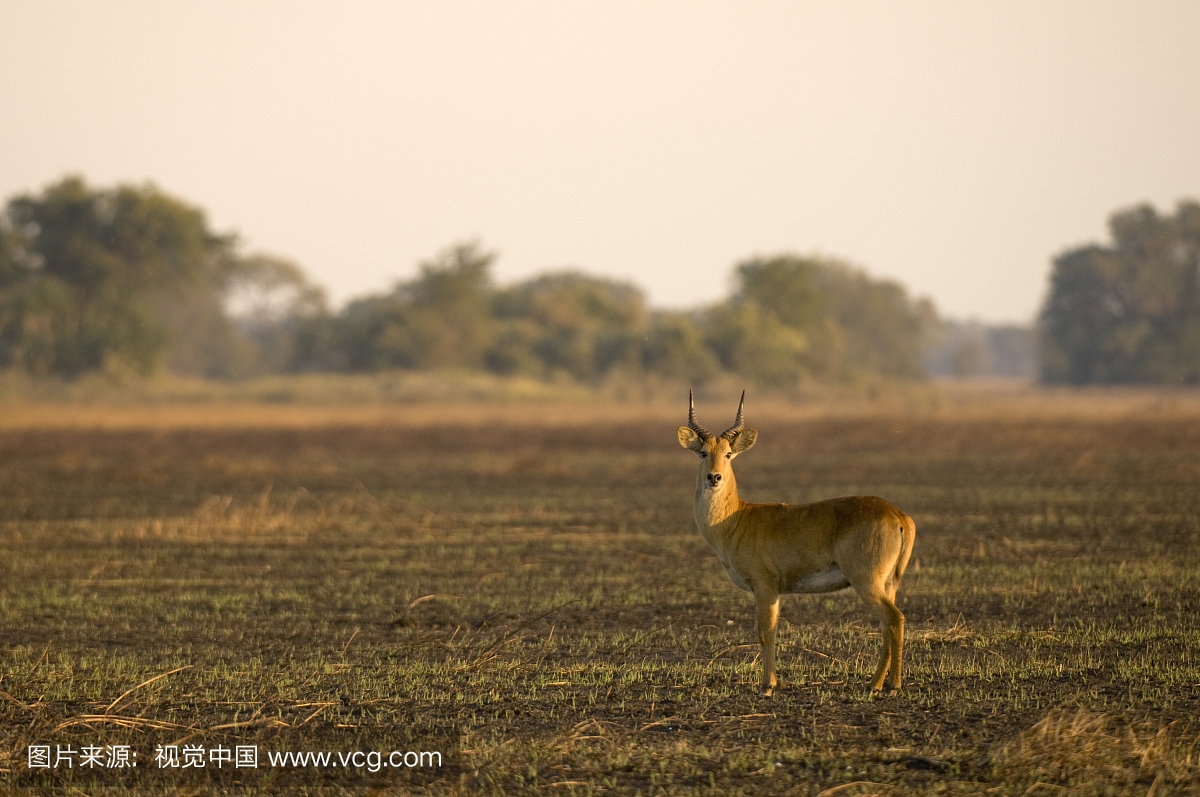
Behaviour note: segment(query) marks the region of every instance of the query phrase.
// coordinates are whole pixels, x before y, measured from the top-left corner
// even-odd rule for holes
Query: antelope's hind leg
[[[865,590],[856,590],[879,619],[882,633],[880,656],[879,662],[871,684],[871,692],[883,691],[886,677],[888,692],[899,690],[901,686],[901,666],[905,621],[904,616],[897,607],[889,591],[883,588],[876,587]]]
[[[901,685],[902,662],[905,631],[905,617],[895,604],[895,599],[899,580],[894,578],[889,581],[887,597],[896,618],[894,625],[896,630],[891,639],[888,652],[891,659],[889,666],[891,677],[888,682],[888,691],[895,691],[900,689]]]

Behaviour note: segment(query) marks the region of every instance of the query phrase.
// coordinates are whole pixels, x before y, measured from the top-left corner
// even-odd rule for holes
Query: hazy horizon
[[[147,181],[206,209],[215,229],[238,231],[252,248],[292,258],[337,301],[388,288],[449,243],[474,237],[501,254],[495,272],[502,282],[564,267],[633,281],[657,308],[695,306],[727,295],[732,264],[753,255],[788,251],[841,258],[934,300],[943,316],[1027,324],[1043,301],[1050,258],[1067,247],[1103,239],[1109,213],[1145,201],[1168,213],[1179,199],[1200,197],[1195,131],[1200,129],[1200,5],[1185,3],[1013,3],[990,7],[942,3],[724,6],[707,3],[610,3],[603,6],[350,3],[342,5],[222,2],[169,5],[126,1],[109,3],[17,3],[7,7],[0,98],[0,197],[36,190],[72,172],[96,185]]]

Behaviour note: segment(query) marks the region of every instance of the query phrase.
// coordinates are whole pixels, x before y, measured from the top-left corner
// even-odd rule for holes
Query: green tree
[[[220,290],[237,267],[233,237],[214,234],[209,230],[203,212],[165,194],[151,185],[94,190],[79,177],[70,177],[48,187],[41,195],[20,195],[9,201],[0,230],[0,364],[41,373],[71,375],[115,364],[147,373],[159,365],[172,337],[163,312],[163,303],[186,303],[188,295],[210,295]]]
[[[742,296],[710,308],[703,326],[705,343],[715,355],[723,369],[770,387],[789,387],[804,379],[814,376],[810,367],[810,338],[803,330],[784,324],[770,311],[753,299]]]
[[[490,274],[495,255],[472,242],[451,246],[421,266],[416,279],[398,284],[390,294],[366,297],[350,304],[327,325],[332,343],[324,361],[352,370],[453,368],[484,369],[503,375],[522,374],[542,378],[562,374],[578,380],[595,380],[620,367],[642,368],[642,344],[651,323],[642,293],[632,285],[570,271],[547,274],[501,289],[494,288]],[[318,318],[298,335],[298,349],[317,347],[323,338],[323,320]]]
[[[315,363],[312,334],[320,327],[327,326],[330,319],[327,296],[323,289],[312,284],[302,269],[288,259],[262,254],[257,254],[242,259],[231,280],[225,305],[234,320],[238,332],[249,348],[256,373],[274,373],[311,369]]]
[[[1090,245],[1066,251],[1054,259],[1049,293],[1040,318],[1042,377],[1048,383],[1084,384],[1095,383],[1200,383],[1200,203],[1181,201],[1172,217],[1160,215],[1147,205],[1113,214],[1109,222],[1112,245]]]
[[[389,295],[368,297],[351,303],[333,322],[334,345],[349,370],[370,371],[386,368],[422,369],[427,368],[482,368],[493,330],[490,304],[493,292],[490,271],[495,255],[482,249],[477,242],[456,244],[440,253],[432,260],[422,263],[416,280],[400,283]]]
[[[936,323],[936,314],[928,300],[913,301],[897,282],[871,279],[866,273],[838,261],[790,255],[781,255],[744,261],[735,269],[736,291],[730,302],[713,308],[706,323],[706,339],[724,367],[765,384],[785,387],[806,379],[842,381],[872,374],[901,379],[922,378],[921,349],[927,330]]]
[[[912,299],[902,285],[894,281],[873,279],[863,271],[833,262],[822,273],[830,314],[844,340],[842,351],[844,372],[854,374],[871,373],[899,379],[921,379],[924,375],[921,355],[924,343],[939,322],[932,302],[927,299]]]
[[[520,283],[498,293],[493,304],[494,315],[503,325],[491,358],[495,370],[503,372],[508,362],[537,363],[545,376],[560,371],[582,381],[602,377],[616,367],[640,368],[642,340],[649,325],[649,317],[642,292],[632,284],[594,277],[571,270],[545,275]]]
[[[703,334],[693,314],[680,312],[661,312],[654,314],[650,331],[643,345],[643,363],[647,371],[687,382],[694,385],[702,385],[720,373],[720,364],[714,352],[706,345]]]

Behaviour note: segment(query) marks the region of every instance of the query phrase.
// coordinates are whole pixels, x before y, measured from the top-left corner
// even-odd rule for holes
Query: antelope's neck
[[[737,516],[743,505],[738,495],[736,481],[731,473],[728,481],[719,491],[705,489],[703,477],[697,486],[694,509],[695,519],[698,529],[711,545],[715,545],[715,538],[724,537],[726,532],[737,524]]]

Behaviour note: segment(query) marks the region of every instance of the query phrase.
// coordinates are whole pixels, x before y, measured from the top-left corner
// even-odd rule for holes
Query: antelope
[[[734,425],[715,436],[696,422],[694,402],[690,393],[688,423],[676,430],[680,445],[696,453],[701,461],[696,484],[694,510],[696,527],[715,552],[735,586],[754,594],[764,670],[762,685],[765,696],[771,697],[779,684],[776,674],[775,635],[781,594],[829,593],[851,587],[877,616],[882,630],[882,648],[870,691],[882,692],[887,677],[887,692],[900,689],[905,618],[895,604],[896,592],[913,550],[916,528],[912,518],[885,500],[872,496],[841,497],[808,504],[748,503],[740,500],[731,461],[756,443],[758,431],[744,426],[743,411],[745,394],[743,390]]]

